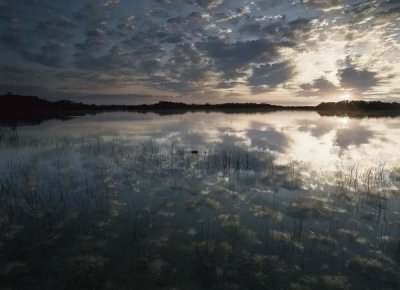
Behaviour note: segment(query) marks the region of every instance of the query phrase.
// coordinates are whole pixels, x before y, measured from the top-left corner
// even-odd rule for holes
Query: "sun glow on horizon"
[[[350,118],[346,116],[347,117],[340,117],[339,120],[340,128],[347,128],[349,124],[350,120]]]
[[[344,94],[339,97],[341,101],[348,101],[352,99],[352,97],[350,93],[345,93],[347,94]]]

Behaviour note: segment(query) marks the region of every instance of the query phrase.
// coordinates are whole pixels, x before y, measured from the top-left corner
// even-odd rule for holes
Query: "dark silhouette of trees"
[[[212,104],[188,104],[180,102],[170,102],[162,101],[154,104],[132,105],[92,105],[75,102],[69,100],[51,101],[42,99],[36,96],[29,96],[15,95],[9,92],[0,96],[0,120],[24,120],[34,117],[36,120],[40,115],[40,119],[57,118],[64,118],[76,115],[109,111],[118,111],[153,112],[160,114],[180,114],[193,111],[200,111],[211,112],[215,111],[229,113],[246,113],[291,110],[301,110],[316,111],[322,115],[338,115],[361,116],[371,115],[376,116],[383,116],[400,115],[400,103],[388,103],[376,101],[371,102],[361,101],[347,101],[322,103],[316,106],[281,106],[262,103],[234,103]]]

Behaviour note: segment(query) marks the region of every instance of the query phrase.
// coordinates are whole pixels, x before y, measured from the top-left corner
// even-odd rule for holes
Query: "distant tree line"
[[[0,112],[3,116],[8,115],[41,113],[42,114],[64,114],[76,112],[123,111],[153,112],[180,113],[190,111],[211,111],[234,112],[274,111],[283,110],[308,110],[320,112],[324,114],[350,114],[366,112],[398,112],[400,115],[400,104],[394,102],[388,103],[377,101],[368,102],[364,101],[347,101],[322,103],[316,106],[282,106],[263,103],[234,103],[212,104],[188,104],[180,102],[170,102],[162,101],[154,104],[132,105],[103,105],[85,104],[68,100],[52,101],[42,99],[36,96],[29,96],[15,95],[11,93],[0,95]]]

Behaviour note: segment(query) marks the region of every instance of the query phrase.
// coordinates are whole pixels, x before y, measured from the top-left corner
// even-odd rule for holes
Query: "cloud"
[[[358,69],[354,67],[347,67],[338,71],[338,76],[340,83],[343,88],[348,88],[356,90],[360,92],[368,91],[379,84],[379,79],[376,72],[369,71],[365,69]]]
[[[311,23],[311,19],[299,17],[293,20],[289,21],[285,15],[281,15],[279,14],[261,21],[251,18],[247,19],[244,24],[239,27],[239,32],[251,36],[256,36],[266,38],[276,42],[286,42],[287,45],[295,45],[297,38],[304,38],[307,33],[310,32],[312,26]]]
[[[263,130],[255,129],[251,129],[247,130],[247,137],[251,142],[251,146],[257,147],[262,149],[280,152],[284,152],[290,144],[290,140],[287,136],[276,130],[272,128],[270,128]]]
[[[54,67],[58,67],[62,65],[63,61],[64,43],[59,41],[51,41],[44,43],[39,48],[30,47],[29,43],[23,39],[21,37],[17,32],[10,32],[3,35],[1,39],[6,45],[12,49],[17,53],[24,59],[28,61],[41,64],[47,66]]]
[[[120,1],[121,0],[102,0],[102,6],[108,7],[109,6],[113,6],[117,5]]]
[[[59,19],[40,21],[35,28],[35,32],[39,34],[45,35],[47,38],[65,40],[67,37],[68,39],[72,37],[72,32],[78,27],[76,23],[71,19],[66,17],[60,17]]]
[[[311,83],[300,84],[300,88],[302,89],[298,94],[302,96],[320,96],[324,97],[329,96],[336,94],[339,90],[339,88],[322,76],[322,77],[316,79]]]
[[[84,42],[75,44],[75,47],[78,53],[83,52],[91,53],[95,52],[97,48],[101,48],[106,42],[106,32],[100,28],[98,28],[94,30],[90,30],[86,32],[86,38]]]
[[[136,63],[133,55],[128,52],[117,46],[113,46],[104,54],[99,56],[95,56],[91,54],[89,50],[84,50],[75,54],[75,66],[81,69],[96,70],[108,70],[109,72],[114,71],[121,71],[128,68],[136,67]]]
[[[215,97],[223,97],[247,100],[249,92],[258,99],[261,92],[272,102],[281,100],[279,96],[297,96],[305,101],[307,96],[333,96],[343,90],[372,94],[377,98],[385,96],[385,92],[396,92],[396,86],[400,80],[400,71],[394,64],[400,62],[400,57],[397,33],[400,28],[397,20],[400,7],[399,1],[307,0],[273,0],[269,1],[255,0],[233,1],[215,0],[87,0],[78,2],[63,0],[55,1],[5,0],[0,2],[0,46],[3,52],[0,58],[0,66],[11,65],[24,69],[31,68],[46,73],[51,70],[46,81],[36,83],[48,89],[63,86],[77,91],[109,86],[109,91],[119,85],[163,90],[167,94],[174,93],[196,98],[201,97],[208,101]],[[317,58],[306,58],[305,54],[328,48],[328,43],[336,48],[328,55],[321,52]],[[32,84],[27,74],[18,74],[20,83]],[[58,76],[65,72],[72,75],[61,84]],[[16,74],[9,72],[10,77],[0,81],[4,85]],[[351,56],[352,61],[342,61],[347,55]]]
[[[186,3],[188,4],[197,6],[208,9],[212,9],[217,7],[221,5],[225,0],[157,0],[155,1],[163,5],[173,4],[177,4]]]
[[[351,122],[347,128],[338,129],[336,133],[336,143],[340,148],[345,149],[352,145],[357,146],[364,144],[368,144],[370,139],[374,137],[375,133],[367,128],[360,124],[360,122],[356,120]]]
[[[254,68],[252,74],[247,81],[250,86],[261,86],[265,85],[271,87],[275,87],[280,84],[284,83],[291,79],[294,73],[294,69],[289,62],[283,62],[279,63],[275,63],[269,64],[271,63],[264,64]]]
[[[215,8],[222,4],[225,1],[223,0],[189,0],[190,3],[193,3],[201,7],[209,9]]]
[[[216,88],[221,89],[229,89],[233,88],[238,85],[242,85],[244,84],[243,82],[239,82],[233,81],[232,82],[222,81],[223,82],[219,82],[216,86]]]
[[[272,59],[277,56],[277,49],[276,45],[264,39],[255,40],[230,43],[228,43],[218,39],[212,39],[206,42],[198,43],[197,46],[200,50],[204,51],[209,58],[211,58],[217,70],[223,74],[228,79],[233,79],[244,75],[243,70],[249,67],[250,64],[256,62],[264,62]]]
[[[321,119],[315,120],[299,120],[296,122],[300,125],[298,130],[302,132],[310,132],[312,136],[319,138],[332,131],[336,129],[337,129],[337,124],[334,120],[322,118]]]
[[[314,5],[319,6],[325,8],[336,7],[342,4],[346,1],[342,0],[301,0],[302,3],[308,5]]]

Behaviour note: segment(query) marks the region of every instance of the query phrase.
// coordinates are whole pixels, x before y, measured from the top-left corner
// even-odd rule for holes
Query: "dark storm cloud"
[[[48,1],[15,1],[15,3],[4,1],[2,8],[3,13],[7,14],[7,23],[1,31],[0,29],[2,44],[16,52],[22,59],[47,66],[56,67],[63,65],[64,59],[65,46],[64,42],[68,37],[75,25],[70,19],[61,16],[57,19],[51,17],[51,13],[55,13],[61,9],[59,4]],[[44,21],[41,17],[50,19]],[[23,12],[23,16],[18,14]]]
[[[347,88],[354,89],[360,92],[366,91],[378,85],[379,81],[378,77],[376,72],[369,71],[365,69],[358,69],[354,67],[347,67],[338,71],[338,76],[341,83],[342,88]]]
[[[381,4],[381,11],[378,13],[377,14],[378,17],[397,16],[400,14],[400,2],[396,0],[391,0],[393,1],[388,1]]]
[[[25,39],[21,39],[16,33],[11,32],[3,35],[1,39],[7,46],[11,48],[21,56],[25,60],[45,65],[50,66],[56,67],[62,65],[63,58],[64,44],[61,42],[51,41],[44,43],[40,47],[36,48],[31,47],[29,43]]]
[[[212,59],[218,71],[222,72],[226,78],[231,79],[237,78],[239,76],[243,75],[242,69],[247,68],[249,64],[256,62],[262,62],[270,60],[277,56],[277,52],[275,44],[263,39],[231,43],[227,43],[221,40],[215,39],[211,39],[206,42],[200,43],[198,45],[199,49],[205,51],[208,57]]]
[[[95,29],[87,31],[85,34],[85,41],[80,43],[76,43],[75,46],[76,50],[80,52],[95,52],[97,48],[101,48],[106,42],[106,32],[102,29],[99,27]]]
[[[351,8],[351,9],[355,9],[353,11],[363,14],[371,14],[376,18],[378,18],[390,16],[398,14],[400,11],[400,2],[396,0],[385,0],[381,1],[368,1],[365,3],[362,2],[354,4]]]
[[[310,31],[311,27],[311,19],[308,19],[300,17],[294,20],[288,21],[285,15],[278,15],[270,19],[263,21],[257,21],[256,19],[252,18],[247,19],[244,24],[239,27],[239,32],[246,35],[252,36],[256,36],[270,39],[274,41],[281,42],[285,42],[289,45],[294,45],[298,37],[304,38],[306,34]]]
[[[322,77],[321,78],[314,80],[313,84],[313,88],[319,90],[317,91],[329,92],[333,91],[337,89],[335,85],[328,81],[326,78]]]
[[[64,17],[60,17],[62,18],[52,20],[42,21],[38,23],[35,29],[36,34],[37,33],[42,34],[49,38],[54,39],[61,39],[70,38],[74,29],[78,28],[77,24],[71,19]]]
[[[74,63],[77,67],[82,69],[97,70],[101,71],[104,70],[119,70],[128,68],[132,67],[135,63],[133,59],[133,56],[117,46],[113,46],[103,55],[96,57],[91,55],[90,52],[84,51],[85,52],[76,53],[75,56],[76,59]]]
[[[274,87],[287,81],[290,80],[294,73],[292,67],[289,62],[284,62],[280,63],[265,64],[260,66],[253,69],[253,73],[249,79],[248,82],[250,86],[257,86],[266,85],[272,87]]]
[[[43,78],[44,79],[49,72],[48,70],[43,71],[41,70],[36,70],[31,68],[5,65],[0,67],[0,78],[3,84],[10,86],[25,85],[32,86],[36,83],[40,82]],[[22,85],[20,81],[25,79],[30,81],[25,81]]]
[[[216,87],[216,88],[221,89],[229,89],[233,88],[238,85],[242,85],[246,83],[241,82],[237,82],[233,81],[234,82],[228,82],[224,81],[219,83],[218,83]]]
[[[321,78],[316,79],[311,83],[302,84],[300,85],[301,91],[299,91],[299,95],[304,96],[313,96],[317,95],[322,96],[328,96],[330,95],[338,92],[339,88],[329,81],[324,77],[319,77]]]

